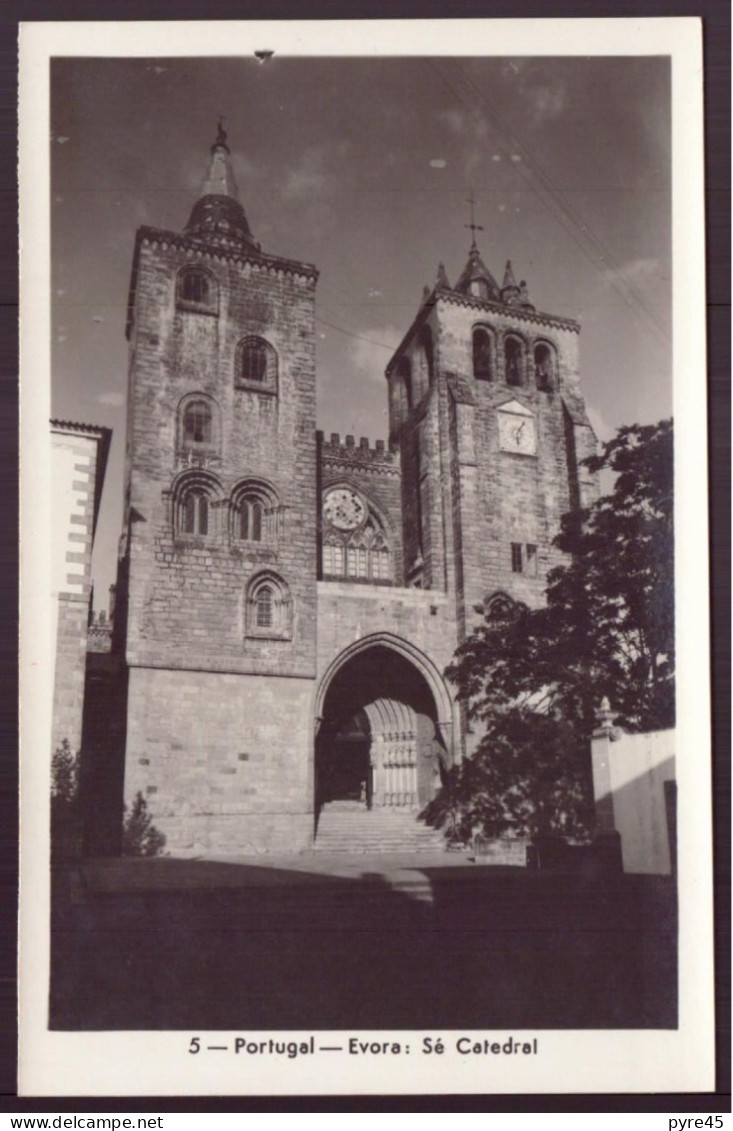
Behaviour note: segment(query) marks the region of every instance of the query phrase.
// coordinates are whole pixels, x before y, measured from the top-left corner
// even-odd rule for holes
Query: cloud
[[[605,417],[602,413],[591,404],[586,405],[588,417],[600,442],[606,442],[615,435],[616,429]]]
[[[123,393],[113,392],[105,392],[100,394],[96,397],[96,401],[101,404],[116,407],[121,407],[125,402],[125,396]]]
[[[628,283],[643,282],[653,277],[660,277],[662,270],[660,262],[657,258],[651,257],[646,258],[640,257],[621,264],[619,268],[606,268],[601,273],[601,278],[606,285],[611,286],[620,281]]]
[[[336,178],[332,170],[341,168],[347,147],[343,142],[337,146],[322,144],[311,146],[305,150],[298,165],[289,171],[283,189],[283,195],[290,199],[302,199],[320,196],[334,187],[336,183]]]
[[[534,126],[540,125],[559,116],[565,108],[566,102],[566,88],[564,82],[560,82],[554,86],[542,85],[527,85],[524,92],[531,112]]]
[[[441,169],[446,167],[447,163],[444,159],[432,159],[430,162],[430,166],[433,168],[437,168]]]

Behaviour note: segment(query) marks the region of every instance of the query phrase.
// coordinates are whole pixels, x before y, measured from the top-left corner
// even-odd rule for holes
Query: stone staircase
[[[385,808],[366,809],[362,803],[337,801],[325,804],[320,811],[314,848],[314,852],[331,854],[426,853],[440,853],[445,851],[445,839],[441,832],[427,826],[418,820],[416,811]]]

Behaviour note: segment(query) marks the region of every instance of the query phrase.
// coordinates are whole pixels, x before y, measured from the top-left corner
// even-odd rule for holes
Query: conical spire
[[[511,261],[507,259],[505,270],[501,293],[501,297],[503,302],[510,305],[516,303],[519,298],[519,291],[513,271]]]
[[[450,285],[446,271],[443,263],[441,261],[438,266],[437,281],[437,286],[443,288],[450,289]]]
[[[513,271],[511,261],[507,259],[502,287],[503,290],[509,287],[517,289],[517,283]]]
[[[239,201],[238,191],[231,164],[227,136],[220,118],[216,138],[211,148],[209,168],[199,198],[193,208],[185,230],[189,235],[209,241],[229,243],[246,243],[257,250],[258,246],[254,241],[243,209]]]
[[[460,293],[472,295],[494,301],[500,301],[500,296],[498,284],[482,260],[475,242],[473,240],[468,261],[455,286],[454,290]]]

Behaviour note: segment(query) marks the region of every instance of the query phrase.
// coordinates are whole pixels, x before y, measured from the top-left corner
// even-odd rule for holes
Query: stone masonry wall
[[[66,738],[75,754],[81,745],[87,634],[91,596],[91,564],[95,515],[98,445],[104,430],[54,421],[52,425],[52,480],[54,520],[52,561],[54,590],[58,603],[56,632],[52,750],[57,749]]]
[[[139,242],[131,349],[130,417],[128,443],[129,511],[129,565],[127,655],[129,664],[307,675],[314,672],[316,541],[314,269],[276,260],[250,262],[212,253],[169,234],[145,230]],[[246,631],[246,593],[252,577],[269,569],[282,580],[292,603],[292,631],[283,638],[250,638]],[[272,535],[260,542],[240,542],[232,513],[236,487],[253,480],[261,481],[278,502]],[[235,386],[236,345],[247,335],[260,335],[277,351],[277,395]],[[192,465],[211,488],[208,534],[204,537],[182,536],[175,528],[176,494]],[[208,397],[214,416],[214,442],[204,456],[182,450],[180,434],[181,399],[193,393]],[[177,309],[175,294],[176,271],[192,261],[206,268],[218,288],[217,313]]]
[[[403,576],[401,471],[398,452],[385,449],[384,441],[377,441],[373,448],[365,437],[356,445],[353,436],[346,436],[343,444],[339,435],[333,433],[327,442],[322,432],[317,432],[319,481],[321,496],[329,487],[342,484],[356,487],[374,507],[382,521],[389,540],[393,563],[393,576],[396,584],[402,584]]]
[[[155,825],[167,838],[167,849],[175,854],[208,850],[253,852],[271,849],[298,852],[312,844],[313,826],[312,745],[312,681],[301,679],[135,668],[130,671],[130,708],[128,715],[125,797],[128,808],[138,791],[142,792]]]
[[[459,527],[467,631],[473,617],[472,607],[499,590],[533,607],[543,603],[547,573],[564,559],[552,545],[563,515],[579,497],[589,498],[596,480],[586,472],[582,484],[578,477],[578,461],[594,449],[595,438],[587,418],[579,388],[577,327],[563,320],[510,309],[484,309],[479,301],[439,298],[436,361],[442,374],[452,374],[466,383],[471,395],[453,408],[451,447],[454,457],[462,468],[466,506],[454,499],[454,526]],[[497,409],[514,400],[533,413],[537,430],[537,455],[506,452],[500,448]],[[488,326],[496,336],[495,366],[491,381],[473,378],[472,331],[477,324]],[[501,335],[509,330],[525,342],[526,372],[523,386],[507,386],[503,373]],[[554,389],[545,392],[536,387],[531,358],[536,341],[553,346],[557,360]],[[512,567],[511,543],[537,546],[536,572],[515,572]],[[468,467],[476,463],[475,501],[465,482]],[[579,449],[576,454],[568,446],[568,416],[573,445]]]

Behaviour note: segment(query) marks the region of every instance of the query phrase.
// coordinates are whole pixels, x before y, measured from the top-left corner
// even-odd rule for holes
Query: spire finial
[[[223,127],[224,117],[223,115],[219,115],[217,125],[217,134],[215,142],[215,146],[222,146],[228,150],[227,141],[227,134]]]
[[[472,240],[470,252],[478,252],[475,236],[476,231],[484,231],[483,226],[479,225],[475,223],[475,202],[472,188],[470,194],[466,201],[470,206],[471,223],[463,226],[472,231]]]

